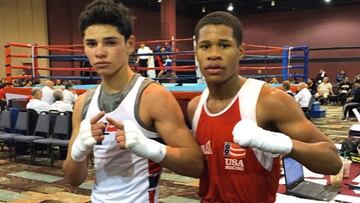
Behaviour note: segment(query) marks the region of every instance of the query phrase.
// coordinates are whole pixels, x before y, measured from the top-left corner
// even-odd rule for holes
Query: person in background
[[[4,84],[0,83],[0,107],[1,111],[4,111],[7,105],[6,99],[5,97]]]
[[[45,85],[42,89],[42,96],[41,100],[49,104],[50,106],[54,101],[53,93],[54,89],[54,84],[51,80],[47,80],[45,83]]]
[[[145,55],[141,55],[143,56],[138,56],[136,63],[138,66],[139,67],[148,67],[149,56]],[[147,54],[152,53],[152,50],[148,47],[144,44],[146,43],[141,43],[140,46],[137,51],[137,54]],[[147,71],[145,70],[140,70],[139,72],[145,77],[147,76]]]
[[[314,83],[314,79],[310,78],[307,80],[307,82],[308,88],[313,96],[314,95],[315,95],[317,91],[317,85],[318,84]]]
[[[340,83],[345,79],[346,75],[345,71],[343,70],[341,70],[336,76],[336,82],[337,84]]]
[[[329,78],[327,77],[325,77],[322,83],[318,85],[317,92],[315,95],[315,99],[316,97],[320,102],[322,104],[326,105],[328,103],[328,99],[329,95],[334,95],[332,85],[329,81]]]
[[[324,78],[327,77],[327,73],[322,69],[321,68],[315,79],[318,84],[321,84],[322,83]]]
[[[344,104],[343,109],[343,115],[341,119],[341,120],[345,120],[347,118],[349,111],[350,111],[354,108],[359,108],[360,106],[360,78],[354,81],[354,83],[355,93],[353,99],[348,102],[349,103]]]
[[[37,88],[33,88],[31,92],[31,98],[27,104],[26,107],[26,109],[32,109],[36,111],[39,115],[42,112],[48,112],[50,109],[50,105],[47,103],[41,100],[42,96],[42,90]]]
[[[304,113],[306,113],[309,107],[309,104],[312,97],[311,93],[307,87],[307,84],[303,82],[300,82],[297,87],[298,92],[294,97],[297,102],[298,102]]]
[[[50,105],[50,110],[54,110],[60,112],[73,112],[73,110],[72,105],[69,104],[64,102],[63,99],[63,91],[59,89],[57,89],[53,91],[54,103]]]
[[[294,94],[291,90],[291,85],[290,81],[286,80],[282,82],[282,86],[284,91],[285,92],[289,95],[293,97],[294,97]]]
[[[75,91],[74,88],[73,84],[70,82],[69,82],[65,84],[65,88],[63,92],[63,101],[66,103],[70,104],[72,107],[75,102],[78,96]]]
[[[338,100],[339,100],[341,105],[343,105],[346,103],[348,96],[349,98],[351,93],[352,87],[352,83],[349,81],[348,77],[344,77],[344,79],[339,83],[338,84],[339,89]]]

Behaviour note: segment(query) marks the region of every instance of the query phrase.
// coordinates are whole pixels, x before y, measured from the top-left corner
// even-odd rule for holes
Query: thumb
[[[122,122],[110,117],[107,117],[106,120],[112,125],[116,128],[120,130],[124,130],[124,124]]]

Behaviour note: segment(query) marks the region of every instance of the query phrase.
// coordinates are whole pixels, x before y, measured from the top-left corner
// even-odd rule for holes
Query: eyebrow
[[[112,36],[108,37],[103,38],[103,40],[116,40],[119,38]],[[96,39],[90,39],[92,38],[88,39],[83,40],[85,41],[96,41]]]

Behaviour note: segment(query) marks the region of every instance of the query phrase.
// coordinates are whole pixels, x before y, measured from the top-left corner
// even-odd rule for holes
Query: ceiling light
[[[271,2],[271,6],[275,6],[275,0],[272,0]]]
[[[161,3],[162,1],[163,0],[158,0],[158,3]]]
[[[325,0],[326,3],[330,3],[332,1],[330,0]]]
[[[205,6],[202,6],[202,13],[205,13],[206,11],[206,10]]]
[[[228,12],[229,10],[230,12],[234,10],[233,4],[231,3],[230,2],[227,8]]]

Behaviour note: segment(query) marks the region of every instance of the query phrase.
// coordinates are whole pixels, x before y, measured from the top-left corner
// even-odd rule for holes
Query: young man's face
[[[197,59],[199,63],[200,69],[205,78],[208,83],[216,83],[220,82],[225,81],[231,77],[238,77],[239,61],[243,53],[243,49],[242,46],[238,46],[236,40],[233,36],[233,29],[227,26],[223,25],[206,25],[200,29],[197,41],[196,54]]]
[[[96,69],[97,73],[101,76],[108,76],[112,75],[116,73],[123,67],[127,66],[128,62],[128,55],[133,49],[133,45],[130,38],[126,43],[124,36],[120,34],[115,26],[109,25],[92,25],[87,28],[84,33],[84,49],[87,56],[92,66]]]

